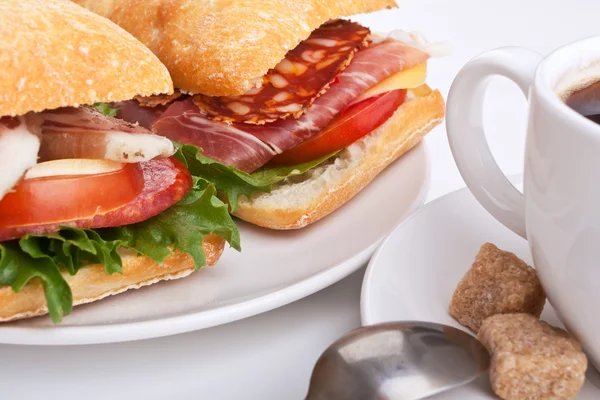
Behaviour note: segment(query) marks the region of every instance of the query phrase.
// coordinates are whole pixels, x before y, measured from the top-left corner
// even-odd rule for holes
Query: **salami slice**
[[[194,96],[194,102],[202,112],[215,121],[234,122],[243,122],[251,124],[263,124],[291,116],[298,118],[308,109],[316,98],[327,90],[335,78],[351,61],[355,53],[366,44],[369,30],[356,23],[343,20],[337,20],[323,25],[313,32],[310,37],[288,52],[283,60],[263,78],[263,86],[252,90],[241,96],[233,96],[213,97],[200,94]]]
[[[0,229],[0,242],[19,238],[29,234],[44,234],[58,231],[62,225],[80,228],[100,228],[121,226],[140,222],[159,214],[182,199],[191,187],[192,181],[189,173],[183,164],[172,158],[166,159],[154,160],[140,164],[144,180],[144,188],[138,197],[131,203],[102,215],[95,215],[90,218],[72,221],[62,221],[41,225],[4,228]]]

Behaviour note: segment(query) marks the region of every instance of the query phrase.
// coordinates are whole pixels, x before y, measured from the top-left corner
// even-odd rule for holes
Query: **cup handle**
[[[458,74],[449,91],[446,122],[449,141],[453,156],[460,172],[469,189],[484,208],[501,223],[522,237],[526,237],[524,197],[510,182],[502,172],[493,157],[487,143],[483,126],[483,102],[487,87],[492,77],[497,75],[506,77],[516,83],[527,97],[529,89],[533,81],[537,67],[542,59],[541,55],[530,50],[514,47],[506,47],[487,52],[473,59]]]

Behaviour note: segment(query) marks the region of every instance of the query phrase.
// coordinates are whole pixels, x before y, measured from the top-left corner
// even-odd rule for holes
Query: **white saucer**
[[[137,290],[133,290],[92,304],[75,307],[73,312],[58,325],[54,325],[47,316],[0,325],[0,343],[48,345],[89,344],[127,341],[171,335],[214,326],[255,315],[284,305],[314,293],[342,279],[366,263],[382,239],[409,214],[424,202],[429,182],[429,168],[426,148],[422,143],[386,169],[366,188],[347,204],[321,221],[301,230],[284,232],[264,229],[239,221],[243,252],[239,253],[228,248],[216,267],[205,268],[184,279],[162,283]]]
[[[526,241],[510,231],[498,222],[483,209],[466,188],[440,198],[420,209],[396,229],[384,242],[372,258],[364,278],[361,299],[361,316],[363,325],[398,320],[420,320],[442,323],[464,329],[448,313],[448,305],[456,285],[471,265],[480,246],[485,242],[492,242],[502,249],[513,252],[531,265],[531,259]],[[490,390],[487,377],[483,377],[471,384],[431,398],[436,399],[497,399]],[[600,389],[589,381],[598,382],[598,375],[590,368],[587,381],[577,399],[600,399]],[[562,325],[548,302],[541,318],[554,325]],[[519,185],[521,178],[513,178],[513,183]]]

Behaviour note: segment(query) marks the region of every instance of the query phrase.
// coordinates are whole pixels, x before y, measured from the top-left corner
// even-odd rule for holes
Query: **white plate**
[[[361,299],[361,316],[363,325],[399,320],[420,320],[442,323],[466,330],[450,317],[447,310],[450,299],[457,284],[472,263],[479,248],[484,242],[491,242],[503,249],[513,252],[531,265],[531,259],[526,241],[516,235],[499,223],[481,207],[466,188],[445,196],[423,207],[398,227],[384,242],[372,258],[364,278]],[[473,383],[430,399],[497,399],[490,390],[487,377],[482,377]],[[600,390],[589,381],[597,382],[598,375],[590,368],[587,381],[577,399],[600,399]],[[547,302],[542,318],[554,325],[562,325],[551,307]],[[521,178],[514,178],[513,182],[519,183]]]
[[[55,327],[47,316],[0,325],[0,343],[50,345],[88,344],[126,341],[170,335],[215,326],[268,311],[307,296],[340,280],[366,263],[381,240],[407,215],[423,203],[428,186],[429,170],[426,147],[422,144],[406,154],[377,177],[368,187],[342,208],[318,223],[301,230],[285,232],[266,230],[239,221],[243,250],[240,254],[228,248],[217,267],[203,269],[184,279],[162,283],[108,298],[96,303],[75,307],[74,312]]]

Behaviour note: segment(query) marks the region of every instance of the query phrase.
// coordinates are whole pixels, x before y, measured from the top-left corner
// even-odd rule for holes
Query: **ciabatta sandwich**
[[[223,186],[218,185],[235,215],[255,224],[274,229],[301,228],[329,214],[354,196],[388,165],[418,143],[443,118],[444,104],[440,93],[425,86],[426,64],[430,56],[427,44],[415,35],[375,35],[369,29],[340,17],[394,7],[394,0],[258,1],[237,0],[224,2],[193,0],[157,0],[150,2],[131,0],[74,0],[119,24],[150,48],[168,67],[177,90],[174,95],[123,103],[120,116],[129,121],[140,123],[158,134],[202,150],[204,157],[229,167],[220,169]],[[230,190],[227,182],[240,179],[246,184],[243,190]]]
[[[238,233],[225,204],[217,198],[214,185],[194,172],[194,167],[169,139],[156,135],[144,128],[106,115],[116,113],[106,103],[173,92],[172,81],[167,70],[154,54],[127,32],[111,22],[71,2],[60,0],[2,0],[0,4],[0,197],[0,322],[49,313],[56,323],[75,305],[86,303],[133,288],[138,288],[161,280],[179,278],[202,266],[215,264],[223,251],[225,239],[239,248]]]

